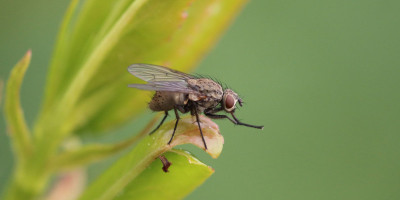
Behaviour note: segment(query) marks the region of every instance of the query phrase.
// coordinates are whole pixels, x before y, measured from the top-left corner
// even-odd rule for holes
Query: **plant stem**
[[[21,163],[23,162],[17,163],[16,169],[14,172],[12,181],[5,195],[4,199],[11,200],[19,200],[24,199],[22,200],[38,199],[45,189],[50,177],[50,173],[46,169],[44,165],[40,168],[33,168],[29,163],[36,162],[34,158],[37,157],[33,155],[27,162]]]
[[[36,150],[26,161],[17,162],[15,172],[14,172],[12,181],[7,191],[6,195],[3,199],[12,200],[16,199],[17,200],[23,199],[24,200],[37,199],[44,195],[43,193],[53,173],[64,169],[61,167],[55,169],[52,165],[58,159],[62,158],[62,155],[66,154],[65,152],[56,154],[56,149],[44,145],[46,140],[41,142],[40,140],[35,144]],[[152,119],[140,133],[125,141],[109,146],[111,148],[111,152],[101,158],[104,159],[127,148],[150,132],[151,129],[160,116],[158,115]],[[63,165],[73,165],[73,163],[66,163]],[[90,163],[90,162],[83,164],[84,166]],[[82,167],[81,165],[74,167]]]

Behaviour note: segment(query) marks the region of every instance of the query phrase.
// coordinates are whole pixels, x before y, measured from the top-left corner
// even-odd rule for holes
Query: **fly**
[[[164,111],[165,115],[159,124],[150,134],[154,133],[164,122],[168,115],[168,111],[174,110],[176,120],[173,132],[168,144],[170,144],[174,136],[180,118],[178,111],[182,113],[186,113],[190,112],[192,116],[195,116],[205,149],[208,149],[203,135],[199,120],[199,113],[203,113],[210,118],[217,119],[227,118],[234,124],[260,129],[264,129],[264,126],[257,126],[244,123],[239,121],[234,114],[237,102],[242,107],[242,101],[236,93],[230,89],[223,90],[222,86],[218,83],[210,79],[204,78],[200,78],[181,72],[160,66],[148,64],[133,64],[127,68],[131,74],[147,82],[147,84],[130,84],[129,87],[145,90],[151,90],[156,92],[149,104],[149,108],[154,111]],[[231,114],[232,118],[223,114],[215,114],[221,111]]]

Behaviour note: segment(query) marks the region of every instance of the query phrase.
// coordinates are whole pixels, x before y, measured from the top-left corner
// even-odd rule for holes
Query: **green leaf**
[[[31,153],[32,149],[32,145],[30,136],[30,132],[27,125],[25,120],[23,111],[21,107],[20,100],[20,90],[25,73],[29,65],[31,57],[31,51],[28,51],[25,55],[15,66],[11,72],[7,85],[5,98],[4,113],[10,138],[18,160],[25,158]]]
[[[126,69],[132,63],[149,63],[170,66],[182,71],[189,71],[209,49],[242,6],[245,1],[231,1],[227,0],[207,1],[185,1],[127,0],[103,1],[87,0],[68,13],[62,30],[64,33],[60,35],[56,53],[53,59],[47,85],[44,109],[43,113],[49,117],[54,116],[49,110],[58,110],[53,108],[58,107],[68,111],[67,118],[58,123],[72,124],[71,130],[76,132],[101,131],[112,128],[134,117],[145,109],[150,93],[143,91],[127,88],[128,84],[140,81],[128,73]],[[41,120],[40,125],[45,126],[47,120]]]
[[[191,143],[201,148],[205,148],[200,136],[198,126],[191,116],[187,116],[179,121],[179,125],[176,131],[174,139],[172,141],[171,145],[168,145],[175,123],[176,122],[172,121],[163,126],[153,134],[144,138],[132,151],[125,155],[107,170],[96,180],[95,180],[85,192],[81,198],[82,200],[91,199],[96,199],[101,200],[112,199],[126,190],[127,186],[138,178],[138,177],[157,157],[170,150],[174,146],[187,143]],[[206,151],[208,153],[214,158],[218,157],[222,150],[223,144],[223,138],[218,129],[217,125],[206,117],[201,116],[201,124],[204,136],[206,140],[208,148]],[[186,182],[189,184],[198,185],[204,181],[204,176]],[[189,189],[187,187],[182,194],[185,195]],[[192,165],[186,165],[181,168],[188,168]],[[172,164],[170,170],[174,167]],[[157,182],[152,183],[157,185]]]
[[[214,171],[212,168],[202,163],[186,151],[176,150],[172,150],[164,154],[172,164],[167,174],[162,170],[162,165],[160,161],[156,160],[133,181],[129,183],[126,187],[115,199],[117,200],[134,199],[138,200],[143,199],[143,200],[158,199],[182,199],[190,193],[197,187],[203,183]]]

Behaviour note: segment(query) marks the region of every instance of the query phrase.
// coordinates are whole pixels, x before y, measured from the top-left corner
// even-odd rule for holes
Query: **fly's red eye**
[[[234,99],[231,95],[227,95],[226,99],[225,100],[225,106],[227,109],[231,109],[235,104],[235,100]]]

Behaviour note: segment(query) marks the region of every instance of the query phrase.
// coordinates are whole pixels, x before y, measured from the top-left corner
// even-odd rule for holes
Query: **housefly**
[[[217,119],[221,119],[226,118],[235,124],[259,129],[263,129],[264,126],[257,126],[244,123],[239,121],[234,114],[237,102],[241,107],[243,102],[235,92],[230,89],[223,90],[222,86],[218,83],[210,79],[198,77],[164,67],[150,64],[133,64],[128,67],[128,71],[133,75],[147,82],[147,84],[130,84],[129,87],[145,90],[151,90],[156,92],[149,104],[149,108],[154,111],[164,111],[165,115],[159,124],[150,134],[156,131],[164,122],[168,115],[168,111],[174,110],[176,118],[174,129],[168,144],[170,144],[174,136],[180,118],[178,112],[185,113],[190,112],[196,119],[205,149],[208,149],[203,135],[199,120],[199,113],[203,113],[210,118]],[[221,111],[224,111],[230,114],[232,118],[226,115],[216,114]]]

